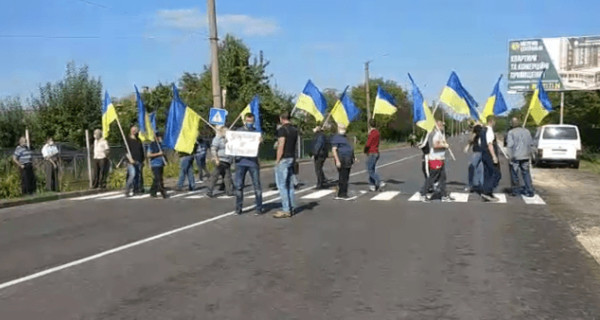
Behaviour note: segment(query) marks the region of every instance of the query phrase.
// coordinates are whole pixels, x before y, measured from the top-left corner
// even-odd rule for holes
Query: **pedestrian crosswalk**
[[[387,202],[394,201],[421,202],[420,192],[410,194],[404,194],[398,190],[394,190],[378,192],[369,192],[365,190],[350,191],[350,200],[357,201]],[[126,197],[124,193],[119,191],[114,191],[91,195],[83,196],[75,198],[71,198],[72,201],[81,201],[85,200],[94,201],[101,201],[121,199],[128,200],[143,200],[151,198],[149,194],[138,195],[130,197]],[[495,193],[494,195],[500,201],[491,203],[495,205],[500,204],[515,203],[518,201],[527,205],[546,205],[545,201],[537,194],[533,197],[507,197],[507,194],[501,193]],[[307,188],[298,193],[297,197],[302,200],[331,200],[335,199],[335,189],[315,190],[312,188]],[[195,200],[207,198],[206,189],[178,193],[174,191],[167,191],[171,199],[186,200]],[[483,202],[481,198],[475,194],[460,192],[453,192],[449,194],[452,199],[451,203]],[[276,190],[266,190],[262,194],[264,200],[273,199],[279,197],[279,192]],[[218,193],[212,199],[221,200],[227,200],[231,201],[236,196],[229,196],[224,193]],[[251,201],[255,198],[253,189],[244,193],[245,199]]]

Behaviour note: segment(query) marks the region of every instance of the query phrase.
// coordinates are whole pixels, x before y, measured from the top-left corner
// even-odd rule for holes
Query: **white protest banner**
[[[261,138],[261,133],[257,132],[237,131],[233,131],[229,130],[226,134],[226,138],[227,142],[225,151],[227,155],[234,156],[251,157],[255,157],[258,155],[258,151]]]

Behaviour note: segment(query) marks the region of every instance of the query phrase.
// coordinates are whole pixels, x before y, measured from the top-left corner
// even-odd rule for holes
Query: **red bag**
[[[429,160],[429,168],[433,170],[437,170],[443,167],[444,161],[442,160]]]

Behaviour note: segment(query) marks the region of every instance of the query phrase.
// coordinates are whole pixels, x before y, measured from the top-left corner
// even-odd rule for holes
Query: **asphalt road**
[[[368,189],[363,161],[354,166],[351,189],[361,195],[356,201],[335,201],[332,194],[312,199],[299,199],[302,212],[290,219],[274,219],[269,215],[277,209],[278,195],[267,196],[271,210],[266,216],[232,215],[235,200],[179,197],[166,200],[144,199],[109,199],[63,200],[0,210],[0,319],[600,319],[600,267],[574,240],[567,226],[543,205],[526,205],[521,198],[508,198],[504,204],[483,203],[478,197],[472,195],[466,203],[424,203],[407,201],[423,182],[420,166],[420,150],[403,149],[381,153],[379,174],[389,183],[386,191],[402,192],[386,201],[371,200],[378,194],[359,192]],[[449,189],[461,193],[466,174],[466,159],[454,139],[457,161],[448,163]],[[314,174],[311,164],[301,166],[301,180],[306,183],[297,198],[313,194]],[[268,169],[262,172],[263,187],[266,193],[274,173]],[[334,177],[333,167],[328,163],[327,176]],[[508,183],[508,174],[503,172],[502,188]]]

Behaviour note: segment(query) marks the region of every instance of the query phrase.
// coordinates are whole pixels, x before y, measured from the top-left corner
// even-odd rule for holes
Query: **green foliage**
[[[80,146],[85,146],[85,129],[101,128],[102,82],[90,76],[88,66],[78,67],[72,62],[67,64],[65,78],[55,83],[49,83],[39,87],[39,96],[33,98],[33,106],[37,113],[39,126],[36,132],[37,140],[41,139],[43,141],[45,137],[52,136],[57,141],[67,141]]]
[[[126,180],[126,176],[127,172],[126,168],[114,168],[109,174],[107,180],[107,188],[110,189],[121,189],[125,187]]]
[[[25,130],[30,129],[30,137],[32,144],[35,142],[42,143],[43,139],[34,141],[34,133],[38,131],[38,127],[36,115],[23,109],[20,99],[8,97],[0,100],[0,147],[11,148],[16,146],[19,138],[25,135]]]
[[[0,159],[0,165],[3,169],[0,175],[0,199],[6,199],[13,198],[21,196],[21,183],[20,176],[16,168],[11,164],[9,158]]]

